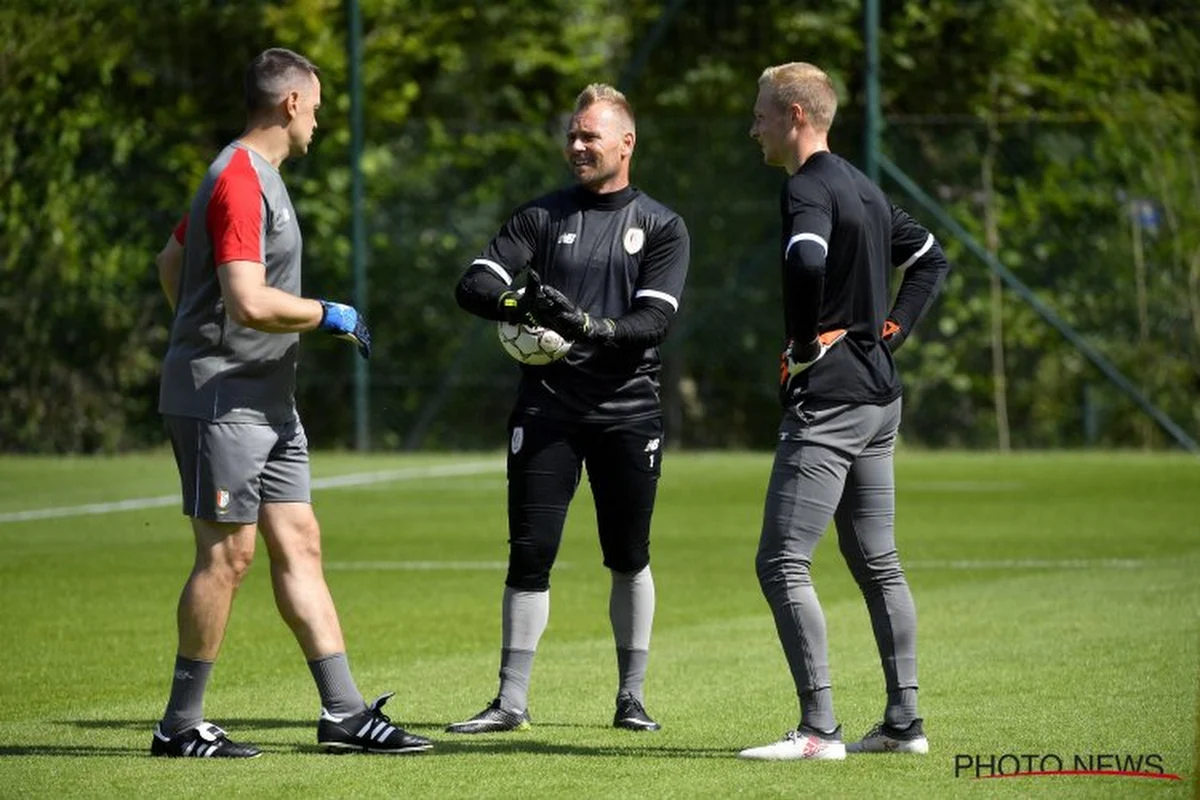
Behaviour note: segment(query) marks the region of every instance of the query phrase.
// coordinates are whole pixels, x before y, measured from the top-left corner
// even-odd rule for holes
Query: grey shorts
[[[164,415],[180,476],[184,515],[212,521],[244,524],[257,522],[261,504],[275,502],[311,502],[310,472],[306,435],[298,418],[284,424],[216,423],[194,418]]]

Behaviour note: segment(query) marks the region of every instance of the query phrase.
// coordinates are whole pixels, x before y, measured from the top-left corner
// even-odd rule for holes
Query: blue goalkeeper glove
[[[371,339],[369,330],[363,317],[354,307],[330,301],[320,300],[322,308],[322,317],[317,329],[326,331],[339,338],[352,342],[357,346],[362,357],[368,360],[371,350]]]

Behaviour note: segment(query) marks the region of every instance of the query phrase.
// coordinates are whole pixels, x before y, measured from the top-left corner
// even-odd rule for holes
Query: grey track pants
[[[840,549],[865,598],[889,691],[917,687],[915,609],[895,546],[893,453],[901,412],[900,398],[885,406],[843,404],[801,405],[788,410],[781,424],[776,454],[765,503],[764,519],[756,562],[758,579],[774,616],[778,634],[799,694],[830,687],[825,619],[810,578],[811,555],[831,519],[835,520]]]

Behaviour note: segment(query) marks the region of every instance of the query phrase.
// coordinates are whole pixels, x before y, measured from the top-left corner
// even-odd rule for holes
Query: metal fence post
[[[364,144],[362,65],[362,17],[358,0],[346,0],[348,31],[348,51],[350,94],[350,123],[351,133],[350,156],[351,178],[351,240],[354,289],[353,293],[355,305],[361,311],[366,312],[368,298],[366,260],[366,239],[364,212],[364,183],[361,164]],[[355,449],[363,453],[370,449],[369,404],[369,374],[366,361],[354,352],[352,356],[354,365],[354,393]]]

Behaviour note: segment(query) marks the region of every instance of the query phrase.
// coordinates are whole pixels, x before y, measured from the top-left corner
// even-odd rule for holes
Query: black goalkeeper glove
[[[604,345],[613,343],[615,335],[615,322],[608,318],[594,317],[581,309],[554,287],[542,284],[536,273],[531,273],[531,290],[536,290],[535,315],[542,324],[560,334],[569,341],[577,342],[582,341]]]
[[[531,290],[531,285],[517,290],[505,291],[499,298],[498,305],[503,321],[511,323],[520,323],[530,325],[537,325],[533,312],[536,300],[536,292]]]

